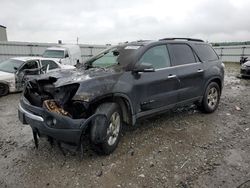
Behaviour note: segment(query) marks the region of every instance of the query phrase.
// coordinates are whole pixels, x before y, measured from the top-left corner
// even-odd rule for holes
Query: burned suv
[[[19,106],[19,119],[24,124],[28,124],[31,126],[36,146],[38,146],[38,137],[45,136],[51,142],[56,141],[57,143],[70,144],[83,151],[83,139],[88,138],[95,151],[101,154],[109,154],[113,152],[117,146],[121,136],[122,124],[135,125],[137,120],[143,118],[175,108],[185,105],[196,104],[206,113],[214,112],[218,106],[221,93],[223,87],[224,73],[224,64],[220,61],[218,56],[210,45],[198,39],[182,38],[166,38],[158,41],[138,41],[119,45],[106,50],[88,60],[84,65],[76,70],[68,71],[62,70],[58,72],[50,73],[39,78],[28,82],[21,98]]]

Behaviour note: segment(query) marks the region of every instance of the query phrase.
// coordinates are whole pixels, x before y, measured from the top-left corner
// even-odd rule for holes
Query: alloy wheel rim
[[[213,88],[210,88],[209,93],[208,91],[207,100],[208,106],[212,109],[214,109],[216,107],[218,100],[218,92],[216,88],[215,87],[211,87]]]
[[[119,113],[118,112],[114,112],[111,116],[109,126],[107,130],[107,136],[108,140],[107,140],[109,145],[111,146],[115,143],[118,138],[118,137],[120,130],[121,118]]]

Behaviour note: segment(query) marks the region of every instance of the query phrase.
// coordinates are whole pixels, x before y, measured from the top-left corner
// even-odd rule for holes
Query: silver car
[[[247,61],[241,65],[241,76],[244,77],[250,77],[250,61]]]
[[[8,93],[22,91],[24,83],[24,79],[26,75],[35,75],[44,74],[48,72],[55,71],[62,69],[73,69],[76,67],[69,65],[63,65],[61,64],[57,61],[53,59],[40,57],[14,57],[16,58],[11,58],[0,63],[0,96],[7,95]]]

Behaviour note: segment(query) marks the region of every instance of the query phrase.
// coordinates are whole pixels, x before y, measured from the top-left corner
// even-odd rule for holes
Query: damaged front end
[[[26,85],[23,95],[20,101],[18,112],[19,117],[20,121],[24,124],[29,124],[32,128],[35,144],[38,148],[38,137],[36,136],[43,137],[43,136],[47,137],[51,144],[56,141],[61,149],[61,143],[64,143],[77,146],[77,149],[83,149],[82,141],[88,128],[93,120],[98,117],[102,119],[104,124],[108,123],[107,122],[107,117],[102,114],[95,114],[90,110],[87,102],[78,100],[72,100],[79,87],[79,83],[73,83],[65,85],[59,86],[56,85],[57,78],[53,77],[49,77],[44,79],[39,80],[35,80],[29,81]]]

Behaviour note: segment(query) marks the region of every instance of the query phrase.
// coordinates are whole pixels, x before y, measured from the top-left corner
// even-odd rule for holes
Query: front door
[[[25,81],[32,77],[34,77],[36,75],[40,74],[39,65],[39,64],[37,60],[33,60],[26,62],[18,71],[16,77],[16,86],[17,90],[22,90],[22,89],[24,85]]]
[[[58,71],[60,69],[58,65],[52,60],[41,60],[41,63],[42,71],[44,74],[48,72]]]
[[[137,104],[136,107],[136,113],[144,112],[152,110],[155,110],[163,108],[174,105],[177,101],[177,92],[180,84],[178,79],[176,75],[177,75],[176,68],[174,67],[170,67],[170,60],[168,51],[166,45],[159,45],[150,48],[143,54],[138,63],[147,63],[153,65],[155,72],[143,72],[134,74],[134,87],[133,89]]]

